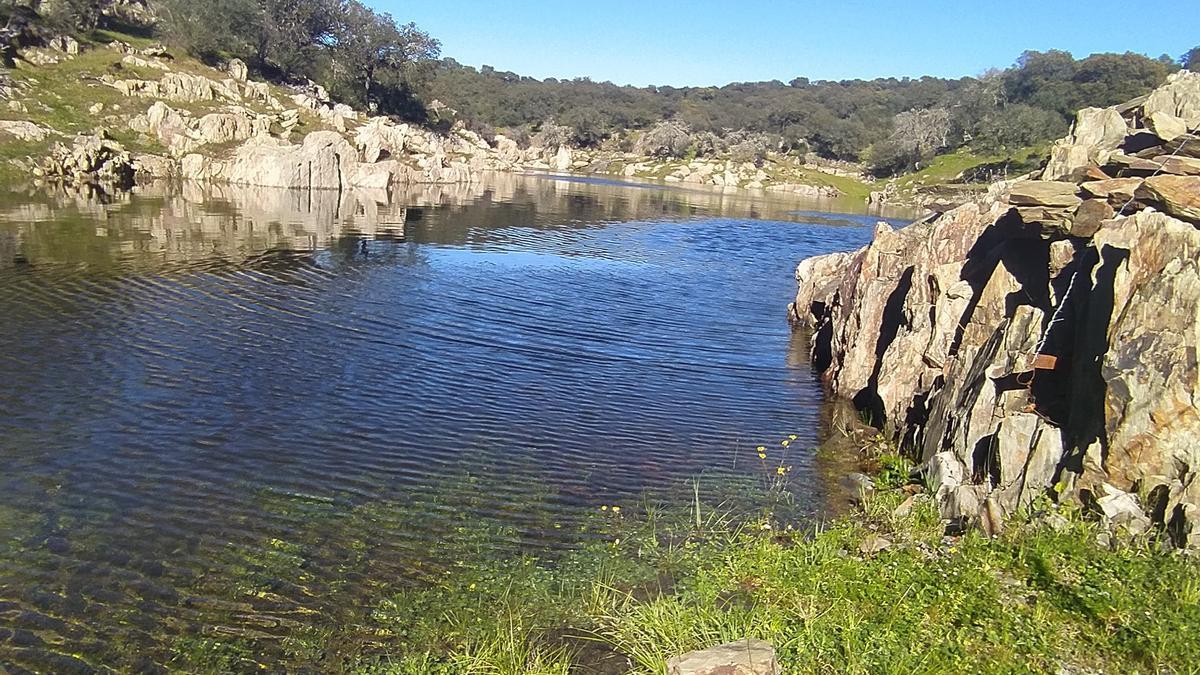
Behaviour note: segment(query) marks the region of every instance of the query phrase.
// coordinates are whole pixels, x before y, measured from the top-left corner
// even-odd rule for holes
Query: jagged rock
[[[1151,93],[1142,105],[1143,118],[1149,120],[1161,114],[1180,119],[1190,131],[1200,127],[1200,73],[1186,70],[1182,70],[1168,76],[1166,83]]]
[[[249,74],[249,70],[245,62],[240,59],[234,58],[229,61],[227,65],[227,71],[235,81],[243,83],[247,82]]]
[[[793,313],[814,327],[813,360],[835,391],[883,421],[899,425],[898,433],[922,453],[930,486],[943,518],[976,523],[995,533],[1003,516],[1031,502],[1061,476],[1067,499],[1085,490],[1104,496],[1105,484],[1122,491],[1161,491],[1166,507],[1160,514],[1177,541],[1193,541],[1200,483],[1191,467],[1200,466],[1200,402],[1197,395],[1200,300],[1200,229],[1154,210],[1102,221],[1089,246],[1077,249],[1029,237],[1000,204],[969,205],[898,231],[879,225],[874,241],[862,250],[803,261],[796,271],[800,286]],[[1200,179],[1162,176],[1146,181],[1163,189],[1173,181]],[[1057,356],[1052,365],[1037,366],[1043,354]]]
[[[1066,208],[1053,208],[1042,206],[1032,206],[1028,207],[1016,207],[1015,210],[1022,223],[1032,226],[1036,226],[1044,236],[1058,236],[1068,233],[1072,228],[1075,210]]]
[[[41,167],[45,176],[82,181],[95,180],[108,183],[127,184],[132,180],[134,172],[130,155],[119,143],[98,135],[78,136],[70,147],[60,144],[56,145]]]
[[[1115,173],[1124,176],[1148,176],[1162,171],[1162,165],[1152,160],[1129,155],[1122,153],[1113,153],[1110,157],[1107,166],[1112,168]]]
[[[668,660],[666,666],[668,675],[781,675],[782,672],[778,663],[774,647],[767,642],[753,639],[745,639],[704,650],[691,652]]]
[[[136,55],[130,54],[123,57],[121,62],[124,66],[149,69],[157,69],[165,72],[170,70],[169,66],[161,61],[156,59],[146,59]]]
[[[1043,173],[1045,179],[1058,180],[1068,176],[1073,170],[1092,164],[1102,165],[1107,162],[1109,154],[1117,149],[1124,140],[1128,127],[1123,117],[1114,109],[1087,108],[1078,112],[1071,134],[1052,146],[1050,159]]]
[[[1014,205],[1023,206],[1069,208],[1077,207],[1083,201],[1077,196],[1078,186],[1072,182],[1058,181],[1022,181],[1015,184],[1010,191],[1009,202]]]
[[[1125,527],[1128,531],[1134,534],[1140,534],[1149,530],[1152,524],[1142,509],[1136,496],[1105,483],[1101,488],[1106,494],[1098,498],[1096,502],[1106,520],[1111,524]]]
[[[1160,175],[1145,179],[1134,195],[1140,200],[1153,205],[1169,215],[1200,225],[1200,176],[1186,176]]]

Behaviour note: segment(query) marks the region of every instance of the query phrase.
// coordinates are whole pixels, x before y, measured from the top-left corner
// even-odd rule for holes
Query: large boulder
[[[1120,147],[1128,131],[1127,123],[1120,113],[1111,108],[1086,108],[1078,112],[1071,134],[1053,145],[1049,161],[1043,173],[1043,179],[1060,181],[1075,171],[1093,164],[1106,164],[1110,155]]]
[[[1190,130],[1196,130],[1200,125],[1200,72],[1182,70],[1168,76],[1166,84],[1150,94],[1142,105],[1142,117],[1148,120],[1158,116],[1172,117],[1178,119]]]
[[[351,178],[357,175],[358,168],[357,153],[350,143],[335,132],[319,131],[308,135],[299,146],[268,136],[255,136],[237,149],[229,159],[221,160],[207,158],[197,154],[185,156],[182,165],[182,177],[190,179],[220,181],[243,185],[304,189],[340,189],[349,185]]]

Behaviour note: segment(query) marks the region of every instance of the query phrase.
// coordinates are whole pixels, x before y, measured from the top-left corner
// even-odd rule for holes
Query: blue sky
[[[588,76],[621,84],[717,85],[737,81],[867,78],[930,75],[948,77],[975,75],[990,67],[1007,67],[1024,50],[1066,49],[1078,57],[1105,51],[1179,55],[1200,43],[1195,0],[1128,0],[964,2],[911,1],[896,3],[832,0],[817,2],[632,1],[515,0],[500,2],[365,0],[403,22],[412,21],[443,42],[443,54],[471,66],[486,65],[539,78]]]

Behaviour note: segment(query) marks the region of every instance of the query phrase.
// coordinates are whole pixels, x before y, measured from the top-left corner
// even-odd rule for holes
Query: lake
[[[164,671],[181,649],[217,649],[226,638],[247,642],[270,671],[311,668],[288,640],[328,624],[352,622],[391,586],[427,583],[445,566],[433,550],[467,540],[476,551],[546,554],[578,545],[601,507],[676,503],[763,477],[755,446],[771,446],[771,459],[792,467],[788,486],[799,514],[819,514],[832,490],[812,451],[822,430],[823,392],[808,364],[806,341],[785,320],[796,262],[807,256],[857,247],[869,241],[874,217],[833,213],[779,196],[540,176],[497,176],[481,185],[416,188],[392,194],[294,193],[233,187],[151,186],[116,197],[84,191],[0,197],[0,672]]]

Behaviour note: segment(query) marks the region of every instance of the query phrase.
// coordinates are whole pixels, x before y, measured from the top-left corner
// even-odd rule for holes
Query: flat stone
[[[1107,199],[1111,204],[1114,200],[1125,202],[1133,199],[1136,190],[1144,180],[1140,178],[1116,178],[1106,180],[1084,183],[1081,187],[1086,194],[1097,198]]]
[[[1031,206],[1062,207],[1069,208],[1078,206],[1082,201],[1076,194],[1078,189],[1075,183],[1063,181],[1023,181],[1014,185],[1010,192],[1009,203],[1019,206]]]
[[[1121,175],[1154,173],[1162,170],[1162,165],[1155,161],[1121,153],[1114,153],[1109,159],[1109,166],[1115,168]]]
[[[667,675],[780,675],[782,672],[778,663],[774,647],[766,642],[754,639],[747,639],[703,650],[692,652],[667,660]]]
[[[1200,223],[1200,176],[1186,176],[1160,175],[1146,179],[1135,193],[1137,198],[1150,204],[1167,214],[1194,224]]]
[[[1185,157],[1177,156],[1157,156],[1153,160],[1162,165],[1162,172],[1167,174],[1178,175],[1200,175],[1200,158]]]

